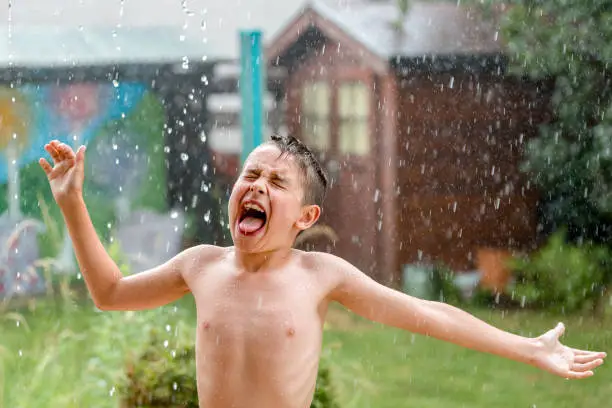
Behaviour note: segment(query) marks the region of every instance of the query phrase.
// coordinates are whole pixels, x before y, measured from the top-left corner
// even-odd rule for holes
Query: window
[[[367,155],[370,151],[370,124],[369,120],[370,106],[369,90],[368,86],[361,82],[348,82],[341,84],[339,90],[338,98],[339,110],[339,148],[340,152],[345,153],[359,155]]]
[[[322,151],[329,149],[330,145],[330,126],[329,121],[331,102],[331,93],[329,85],[325,82],[320,81],[311,83],[305,85],[302,90],[302,110],[301,114],[302,132],[302,136],[304,140],[309,146]]]

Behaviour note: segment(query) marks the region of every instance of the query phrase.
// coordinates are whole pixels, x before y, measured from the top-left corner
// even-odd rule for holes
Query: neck
[[[256,272],[264,270],[274,269],[279,266],[284,264],[289,258],[292,251],[292,247],[285,247],[274,250],[265,252],[259,252],[253,253],[240,251],[237,247],[235,250],[236,263],[239,268],[248,272]]]

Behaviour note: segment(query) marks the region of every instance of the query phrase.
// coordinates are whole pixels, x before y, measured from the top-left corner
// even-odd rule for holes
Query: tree
[[[550,81],[553,87],[550,103],[552,120],[540,127],[539,135],[528,144],[523,169],[530,174],[542,194],[541,223],[550,232],[562,229],[566,230],[568,239],[584,251],[598,244],[611,250],[612,226],[612,85],[612,0],[488,0],[489,10],[504,10],[501,25],[501,36],[506,43],[510,61],[509,74]],[[595,311],[601,310],[612,276],[612,263],[603,259],[601,263],[602,274],[586,273],[591,290],[598,293],[594,301]]]
[[[612,0],[490,0],[488,6],[505,4],[502,22],[502,37],[507,44],[511,74],[531,77],[536,80],[549,80],[554,84],[551,101],[552,121],[541,126],[539,136],[530,142],[527,149],[524,166],[542,193],[542,221],[550,231],[565,226],[571,239],[578,242],[587,241],[606,243],[612,236],[612,85]]]

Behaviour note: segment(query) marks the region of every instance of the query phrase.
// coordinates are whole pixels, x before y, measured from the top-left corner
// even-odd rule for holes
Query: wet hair
[[[286,155],[293,157],[296,161],[302,172],[302,179],[304,191],[304,204],[321,206],[325,198],[328,187],[328,178],[321,165],[314,154],[304,143],[292,136],[286,136],[272,135],[271,140],[264,143],[272,145],[280,150],[281,156]]]

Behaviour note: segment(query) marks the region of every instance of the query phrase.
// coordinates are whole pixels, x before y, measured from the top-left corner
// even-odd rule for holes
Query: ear
[[[296,223],[297,228],[301,231],[305,230],[309,228],[317,222],[321,214],[321,208],[317,205],[307,205],[302,207],[301,216]]]

